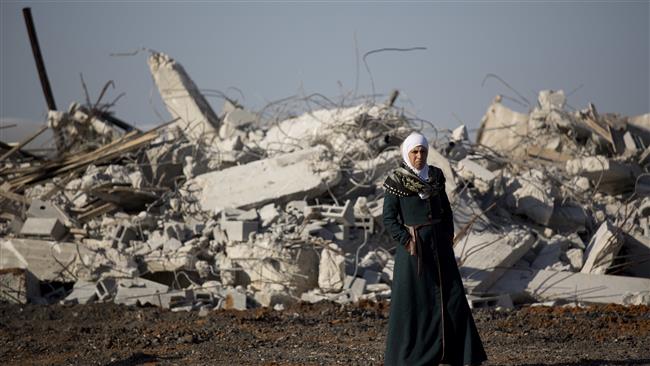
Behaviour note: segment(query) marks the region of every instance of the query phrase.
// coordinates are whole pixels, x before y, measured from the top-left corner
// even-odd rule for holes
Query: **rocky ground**
[[[112,304],[61,306],[14,305],[0,304],[0,364],[5,365],[161,365],[184,364],[213,365],[321,365],[332,364],[355,365],[382,364],[382,356],[389,306],[385,303],[362,303],[356,305],[344,306],[331,303],[303,304],[281,311],[258,309],[243,311],[215,311],[203,316],[196,312],[172,312],[153,307],[129,307]],[[650,365],[650,307],[609,305],[585,308],[557,307],[525,307],[514,310],[476,310],[474,315],[490,360],[488,365]]]

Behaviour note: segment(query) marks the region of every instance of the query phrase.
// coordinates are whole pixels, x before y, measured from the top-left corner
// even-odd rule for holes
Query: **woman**
[[[487,358],[468,305],[453,251],[453,237],[454,233],[453,218],[449,201],[445,192],[445,177],[439,168],[427,165],[428,142],[422,134],[411,133],[402,144],[403,165],[392,171],[384,183],[385,193],[383,212],[384,225],[394,240],[398,242],[396,254],[391,299],[391,305],[385,355],[385,365],[478,365]]]

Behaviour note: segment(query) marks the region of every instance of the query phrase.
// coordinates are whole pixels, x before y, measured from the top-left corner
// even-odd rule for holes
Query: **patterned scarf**
[[[427,181],[422,180],[414,171],[409,168],[406,164],[402,163],[400,167],[392,171],[384,182],[383,186],[387,191],[400,197],[404,197],[418,195],[423,199],[427,199],[432,195],[437,195],[440,191],[440,189],[444,189],[444,177],[442,180],[437,177],[432,177],[432,171],[430,168]]]

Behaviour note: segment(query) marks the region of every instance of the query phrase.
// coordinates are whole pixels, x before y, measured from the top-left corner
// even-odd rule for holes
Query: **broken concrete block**
[[[458,242],[454,248],[455,255],[459,257],[462,265],[460,269],[464,285],[469,293],[476,294],[484,292],[502,276],[506,269],[510,267],[529,251],[536,239],[532,234],[525,230],[513,228],[503,232],[496,232],[485,230],[480,232],[472,231]]]
[[[265,238],[252,243],[240,243],[226,247],[228,259],[240,267],[247,276],[251,285],[256,289],[261,289],[274,284],[281,284],[287,287],[293,295],[298,296],[305,291],[318,287],[318,265],[319,261],[317,253],[313,248],[302,248],[288,249],[277,245],[270,239]]]
[[[628,119],[627,128],[631,131],[638,137],[642,140],[645,146],[650,146],[650,113],[645,113],[647,114],[630,117]]]
[[[630,295],[639,294],[650,294],[650,279],[609,275],[553,271],[545,270],[522,270],[511,268],[488,290],[493,293],[509,293],[515,302],[526,301],[531,297],[539,301],[546,301],[559,300],[589,303],[614,303],[626,305]]]
[[[130,246],[130,241],[138,239],[138,234],[135,228],[131,226],[123,225],[118,225],[114,230],[111,236],[113,240],[113,242],[116,247],[123,248]]]
[[[259,215],[261,222],[262,226],[265,227],[275,222],[280,215],[280,214],[276,207],[274,203],[269,203],[261,208],[259,211]]]
[[[179,119],[175,123],[183,133],[193,142],[201,142],[209,144],[213,139],[217,138],[220,121],[198,88],[180,64],[170,57],[162,53],[152,53],[148,60],[150,70],[164,103],[172,117]]]
[[[247,300],[246,294],[233,289],[226,292],[224,306],[223,308],[227,310],[246,310],[246,298]]]
[[[249,208],[259,207],[267,203],[274,202],[280,204],[297,198],[314,197],[326,192],[328,187],[336,185],[340,178],[339,170],[334,166],[327,163],[320,167],[314,165],[315,160],[326,162],[327,149],[321,146],[250,163],[200,175],[186,183],[187,191],[194,192],[199,190],[198,199],[203,210],[212,211],[226,207]],[[256,172],[255,180],[250,178],[250,172]]]
[[[469,139],[467,129],[465,125],[461,125],[453,130],[451,134],[451,140],[458,142],[465,141]]]
[[[324,300],[328,300],[329,298],[321,293],[319,289],[314,289],[309,291],[302,294],[300,298],[302,302],[317,303]]]
[[[140,305],[150,304],[163,307],[163,303],[158,295],[167,293],[170,288],[165,285],[141,278],[134,278],[132,279],[120,279],[117,283],[116,293],[113,300],[115,303],[129,305],[142,304]]]
[[[306,149],[325,138],[331,143],[335,151],[344,151],[349,150],[349,140],[340,132],[341,126],[357,126],[356,119],[363,115],[378,115],[380,109],[376,106],[360,105],[355,107],[316,110],[308,112],[300,116],[282,121],[269,129],[263,139],[259,144],[262,149],[269,151],[276,151],[282,153],[293,151],[297,149]]]
[[[623,136],[623,140],[625,147],[625,151],[633,153],[639,150],[640,149],[640,145],[637,141],[634,135],[629,131],[627,131]]]
[[[251,234],[253,233],[257,233],[259,224],[258,221],[221,221],[221,227],[225,232],[227,236],[229,241],[248,241]]]
[[[385,283],[376,283],[374,284],[367,284],[366,287],[366,291],[369,292],[384,292],[389,291],[391,290],[390,285],[389,285]]]
[[[114,297],[117,291],[117,280],[112,277],[107,277],[102,279],[95,283],[95,289],[97,297],[99,301],[104,301],[110,299]]]
[[[609,221],[605,221],[595,233],[585,251],[585,262],[581,271],[583,273],[600,274],[604,274],[612,263],[623,243],[623,239],[621,230],[613,225]]]
[[[635,178],[640,172],[638,166],[630,166],[616,161],[603,156],[589,156],[589,157],[574,159],[567,161],[565,168],[568,173],[574,175],[579,175],[587,178],[596,186],[599,191],[612,195],[619,194],[634,188]]]
[[[504,153],[508,156],[522,156],[525,151],[525,144],[522,143],[523,139],[528,137],[529,131],[528,124],[529,116],[526,114],[522,114],[511,110],[500,103],[500,98],[497,98],[488,108],[481,122],[481,125],[477,133],[477,144],[483,145],[499,152]]]
[[[485,308],[483,309],[500,307],[503,308],[514,308],[513,302],[511,298],[508,294],[500,294],[502,295],[484,296],[466,295],[467,300],[470,308],[474,309]]]
[[[8,268],[6,269],[0,269],[0,300],[18,304],[25,304],[41,296],[38,279],[28,270],[21,268]]]
[[[393,279],[394,261],[394,259],[389,259],[391,260],[388,260],[381,273],[383,281],[389,284],[391,284]]]
[[[363,257],[359,263],[359,268],[366,270],[371,270],[377,272],[381,272],[388,262],[392,257],[390,254],[383,250],[371,250]]]
[[[64,303],[84,304],[88,304],[98,300],[96,288],[96,283],[80,280],[75,282],[72,292],[64,299]]]
[[[584,254],[582,249],[577,248],[573,248],[566,251],[566,256],[573,271],[580,271],[583,265],[584,261]]]
[[[348,226],[354,226],[355,222],[354,213],[354,203],[347,199],[343,206],[323,205],[307,206],[303,212],[304,212],[305,217],[321,218],[320,217],[330,218],[340,224]]]
[[[58,218],[40,218],[28,217],[25,221],[21,229],[20,234],[26,236],[43,238],[47,238],[55,240],[59,240],[63,238],[68,231]]]
[[[32,199],[30,206],[26,214],[27,217],[42,218],[56,218],[66,226],[70,222],[70,218],[64,210],[58,206],[50,202],[37,199]]]
[[[0,240],[0,269],[15,268],[26,268],[41,281],[49,281],[72,282],[76,281],[78,276],[82,276],[95,259],[95,253],[89,250],[83,245],[72,243],[68,243],[25,239],[13,239],[9,240]]]
[[[254,298],[261,306],[266,307],[274,307],[278,305],[288,306],[296,302],[286,291],[267,289],[262,289],[254,294]]]
[[[457,173],[463,178],[474,183],[474,185],[480,192],[485,193],[491,189],[492,183],[496,177],[496,175],[479,164],[467,158],[465,158],[458,162],[458,166]]]
[[[542,244],[542,247],[535,259],[531,264],[531,268],[536,269],[550,269],[554,265],[559,262],[561,257],[567,250],[569,245],[568,241],[561,237],[556,237],[548,243]]]
[[[545,226],[549,224],[554,211],[554,203],[553,190],[541,171],[532,169],[525,172],[516,179],[516,184],[520,186],[512,193],[514,199],[515,213],[524,215],[536,222]]]
[[[343,283],[345,276],[345,258],[340,248],[334,244],[330,244],[328,248],[324,248],[321,254],[319,265],[318,285],[324,292],[333,292],[340,291],[343,287]]]
[[[364,294],[366,286],[366,280],[358,277],[346,276],[344,282],[344,287],[347,291],[352,301],[355,302]]]
[[[557,110],[563,110],[566,102],[566,98],[563,90],[554,91],[552,90],[543,90],[538,93],[538,102],[540,109],[549,111],[554,109]]]
[[[232,137],[238,129],[240,129],[257,121],[258,119],[257,115],[253,113],[240,108],[235,107],[231,110],[227,111],[223,116],[223,120],[221,126],[219,130],[219,135],[221,139],[227,139]]]

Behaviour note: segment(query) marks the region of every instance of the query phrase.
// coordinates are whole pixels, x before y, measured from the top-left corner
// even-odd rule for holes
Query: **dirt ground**
[[[198,312],[172,312],[153,307],[131,307],[109,304],[62,306],[14,305],[0,304],[0,365],[332,365],[381,365],[389,305],[385,303],[364,303],[348,306],[329,303],[296,305],[283,311],[260,309],[242,311],[214,311],[205,316],[199,316]],[[489,358],[488,365],[650,365],[650,307],[608,305],[585,308],[525,307],[510,311],[475,310],[474,315]]]

